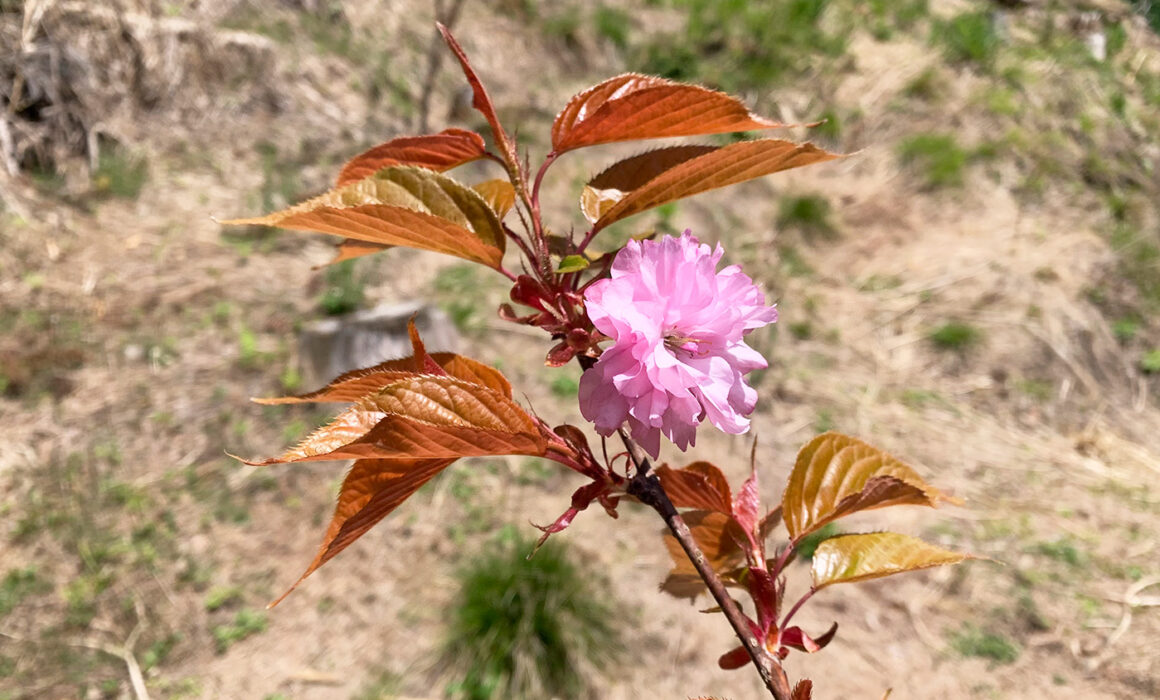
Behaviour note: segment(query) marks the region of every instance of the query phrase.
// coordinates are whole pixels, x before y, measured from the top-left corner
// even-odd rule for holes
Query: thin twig
[[[672,503],[659,480],[652,471],[650,462],[641,449],[622,429],[620,435],[626,446],[635,468],[635,473],[628,485],[628,493],[658,512],[693,564],[752,660],[766,688],[776,700],[790,700],[792,693],[787,676],[781,666],[768,655],[751,629],[748,621],[735,602],[695,541],[687,525]]]

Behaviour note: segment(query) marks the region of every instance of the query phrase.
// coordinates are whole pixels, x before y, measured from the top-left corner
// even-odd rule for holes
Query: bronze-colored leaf
[[[462,48],[446,26],[437,22],[437,28],[456,57],[473,92],[473,107],[485,117],[493,133],[494,139],[510,175],[522,182],[522,171],[515,145],[500,123],[494,106],[487,92]]]
[[[413,358],[404,358],[385,362],[370,368],[355,370],[342,374],[322,389],[296,396],[251,399],[256,403],[268,405],[301,403],[354,402],[390,384],[409,378],[423,370],[413,367]],[[510,384],[498,370],[477,361],[456,354],[439,352],[429,356],[451,376],[491,388],[509,398],[512,394]]]
[[[506,242],[498,217],[480,194],[442,174],[419,168],[400,166],[381,170],[366,178],[338,188],[288,209],[260,217],[225,221],[226,225],[262,225],[326,233],[375,244],[404,246],[440,252],[498,268]]]
[[[278,458],[246,462],[255,466],[290,462],[346,459],[434,459],[507,454],[541,456],[547,447],[534,420],[512,400],[491,388],[449,376],[418,375],[390,384],[367,396]]]
[[[408,323],[408,332],[412,347],[412,356],[387,361],[370,368],[354,370],[341,375],[321,389],[298,396],[260,399],[251,399],[256,403],[268,405],[301,403],[354,402],[389,385],[419,374],[444,374],[493,389],[509,399],[512,395],[511,385],[498,370],[477,361],[452,353],[442,353],[428,354],[415,323],[413,318]]]
[[[791,700],[811,700],[812,696],[812,681],[808,679],[803,679],[796,684],[792,691]]]
[[[364,534],[432,478],[452,463],[454,459],[414,460],[372,460],[356,460],[342,485],[334,514],[315,558],[298,580],[269,607],[276,605],[292,592],[304,579]]]
[[[819,148],[810,143],[799,144],[777,139],[762,139],[741,142],[696,154],[694,150],[678,149],[674,154],[669,148],[638,156],[642,161],[629,160],[627,165],[616,164],[596,178],[628,185],[633,173],[649,174],[657,167],[649,163],[651,159],[673,160],[677,163],[650,179],[627,191],[611,205],[606,201],[596,204],[594,211],[602,212],[593,227],[598,229],[651,208],[697,194],[774,173],[842,157]],[[604,201],[615,198],[612,192],[618,187],[601,190]]]
[[[473,189],[478,192],[495,212],[501,221],[515,204],[516,195],[514,187],[507,180],[499,179],[492,179],[473,185]]]
[[[652,150],[618,162],[609,167],[588,182],[581,194],[581,210],[590,223],[594,223],[629,193],[670,169],[684,162],[717,150],[717,147],[691,145]]]
[[[814,438],[801,449],[787,483],[782,502],[784,520],[791,538],[796,540],[838,518],[859,511],[896,505],[911,504],[934,507],[941,500],[952,500],[924,481],[912,468],[888,454],[855,438],[832,432],[827,432]]]
[[[339,242],[336,246],[336,253],[334,257],[318,267],[323,267],[344,261],[388,250],[395,246],[367,242],[355,239],[346,238]]]
[[[744,552],[739,543],[745,541],[745,535],[729,515],[709,510],[696,510],[683,513],[682,517],[687,525],[694,540],[704,555],[706,561],[722,578],[727,585],[736,584],[736,577],[727,575],[744,562]],[[664,534],[664,542],[675,565],[661,586],[661,590],[679,598],[694,598],[705,589],[705,584],[678,540],[667,530]]]
[[[842,535],[830,538],[819,544],[813,556],[811,571],[814,590],[833,584],[860,581],[938,566],[957,563],[973,557],[966,554],[949,551],[909,536],[888,532]]]
[[[608,79],[574,96],[555,119],[552,128],[552,146],[557,154],[576,148],[620,141],[746,131],[779,127],[783,124],[754,115],[737,99],[726,94],[695,85],[683,84],[662,78],[637,74],[626,74]]]
[[[695,508],[718,512],[727,515],[732,515],[732,499],[730,487],[723,473],[713,464],[699,460],[680,469],[673,469],[665,465],[658,467],[656,473],[664,489],[672,502],[678,508]]]
[[[383,168],[401,165],[410,165],[441,172],[484,157],[486,153],[485,143],[479,134],[463,129],[451,128],[435,134],[397,138],[374,147],[346,162],[337,179],[337,185],[341,186],[369,177]]]

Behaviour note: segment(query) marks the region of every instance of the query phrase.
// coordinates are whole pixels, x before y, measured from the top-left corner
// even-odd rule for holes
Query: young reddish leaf
[[[261,217],[225,221],[227,225],[262,225],[326,233],[371,243],[412,247],[448,254],[498,268],[506,242],[498,217],[479,193],[431,170],[400,166],[381,170],[369,177],[336,189],[288,209]]]
[[[803,679],[794,686],[790,700],[811,700],[812,696],[812,682],[808,679]]]
[[[723,187],[777,172],[841,157],[823,150],[810,143],[799,144],[777,139],[762,139],[736,143],[679,160],[678,164],[665,170],[655,177],[624,193],[615,204],[602,206],[604,210],[593,228],[601,229],[612,223],[654,207],[714,189]],[[646,173],[650,170],[643,164],[638,163],[623,167]],[[662,158],[665,148],[642,157]],[[612,190],[604,190],[606,198]],[[683,155],[691,155],[693,151],[686,151]],[[620,165],[613,165],[610,169],[618,169]]]
[[[753,600],[757,614],[759,627],[767,633],[776,629],[780,601],[778,599],[776,582],[766,569],[756,568],[749,568],[747,582],[749,591]]]
[[[755,464],[750,475],[744,483],[733,505],[733,517],[744,531],[752,538],[756,536],[760,509],[760,496],[758,488],[758,479]]]
[[[515,179],[522,180],[522,171],[514,143],[500,124],[495,108],[485,88],[472,67],[464,51],[447,27],[437,22],[437,27],[444,39],[458,60],[473,92],[473,107],[485,117],[493,133],[494,139],[507,166],[509,174]]]
[[[781,505],[768,512],[763,517],[759,524],[759,534],[761,541],[765,541],[769,536],[773,530],[782,520],[782,510]]]
[[[737,579],[727,574],[744,561],[744,553],[739,543],[745,541],[744,534],[727,514],[704,510],[696,510],[683,513],[683,519],[710,566],[720,574],[727,585],[737,585]],[[674,563],[674,567],[660,587],[662,591],[679,598],[694,598],[705,589],[705,585],[692,562],[678,541],[669,531],[664,532],[664,542]]]
[[[609,79],[574,96],[555,119],[552,129],[553,152],[562,153],[576,148],[619,141],[712,134],[774,128],[786,125],[752,114],[737,98],[699,86],[679,83],[662,78],[637,74],[626,74]]]
[[[839,625],[835,622],[828,631],[815,639],[806,634],[801,628],[796,626],[787,628],[781,631],[780,640],[781,644],[808,653],[814,653],[821,650],[830,643],[836,634]]]
[[[369,177],[383,168],[401,165],[410,165],[441,172],[486,156],[485,142],[479,134],[464,129],[450,128],[436,134],[396,138],[367,150],[346,163],[338,176],[337,185],[341,186]]]
[[[735,648],[719,657],[718,662],[719,667],[724,670],[735,670],[743,667],[750,663],[751,659],[748,652],[744,646],[739,646]]]
[[[664,465],[657,468],[656,473],[664,489],[675,506],[681,508],[697,508],[731,515],[733,507],[730,487],[722,472],[710,462],[698,461],[676,470]]]
[[[558,533],[569,527],[576,516],[590,506],[593,501],[600,501],[609,515],[613,518],[619,518],[615,507],[619,502],[619,497],[609,497],[611,484],[607,482],[597,481],[585,485],[579,488],[572,494],[570,507],[551,524],[546,526],[533,525],[544,533],[535,544],[537,549],[544,544],[550,535]]]
[[[858,511],[904,504],[936,506],[939,501],[951,499],[929,485],[910,467],[888,454],[855,438],[832,432],[828,432],[814,438],[801,449],[787,483],[782,502],[785,523],[791,537],[795,540],[838,518]]]
[[[496,213],[498,218],[502,220],[515,204],[516,193],[514,188],[508,180],[492,179],[473,185],[472,189],[478,192]]]
[[[256,465],[291,462],[348,459],[430,459],[507,454],[541,456],[547,448],[534,420],[511,399],[490,388],[449,376],[428,376],[420,375],[390,384],[364,398],[280,457],[246,463]]]
[[[292,592],[304,579],[365,533],[433,477],[453,462],[453,458],[430,460],[360,460],[355,462],[342,485],[333,517],[315,558],[298,580],[269,607],[276,605]]]
[[[811,571],[814,590],[836,583],[855,582],[938,566],[957,563],[973,557],[967,554],[949,551],[909,536],[888,532],[842,535],[830,538],[819,544],[813,556]]]
[[[688,160],[715,151],[718,147],[691,145],[657,149],[640,154],[618,162],[609,167],[588,182],[581,194],[581,210],[590,223],[594,223],[626,195],[668,170]]]

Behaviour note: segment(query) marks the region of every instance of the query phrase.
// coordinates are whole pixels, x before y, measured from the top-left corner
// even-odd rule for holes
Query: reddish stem
[[[558,154],[554,151],[548,154],[535,177],[531,197],[532,204],[538,218],[539,212],[539,194],[543,178],[551,164],[558,158]]]
[[[650,462],[638,446],[622,429],[620,435],[629,451],[630,457],[635,467],[635,474],[628,483],[627,492],[658,512],[693,564],[752,660],[766,688],[775,700],[791,700],[792,694],[788,679],[783,669],[765,650],[751,629],[750,622],[726,590],[723,582],[711,566],[665,491],[660,481],[652,471]]]
[[[598,230],[594,225],[585,235],[576,250],[576,254],[583,254],[587,246],[595,236]]]
[[[771,573],[771,574],[775,579],[780,575],[795,551],[796,551],[796,547],[791,543],[780,554]]]
[[[813,595],[817,589],[811,587],[811,589],[800,599],[799,599],[787,613],[783,619],[779,627],[779,636],[784,630],[793,616]]]

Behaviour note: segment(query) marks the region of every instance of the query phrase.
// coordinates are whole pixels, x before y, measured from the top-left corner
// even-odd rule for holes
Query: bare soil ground
[[[90,3],[25,3],[29,19],[0,1],[5,38],[58,36],[106,93],[85,128],[148,163],[148,177],[130,197],[114,196],[127,164],[92,179],[81,156],[56,155],[57,177],[0,175],[0,698],[132,698],[131,668],[138,667],[152,698],[380,697],[441,697],[452,673],[438,655],[457,571],[502,525],[552,521],[580,480],[517,459],[465,462],[437,480],[273,610],[262,611],[314,556],[344,464],[243,468],[224,454],[271,455],[326,418],[325,410],[251,405],[248,399],[294,388],[295,327],[316,316],[331,241],[292,233],[224,230],[213,220],[282,206],[325,189],[343,157],[417,126],[431,31],[431,8],[419,1],[266,4],[219,2],[138,4],[121,14]],[[1158,264],[1112,233],[1125,221],[1159,239],[1156,131],[1160,108],[1144,77],[1160,73],[1160,41],[1119,2],[1063,4],[1004,15],[1012,48],[1052,21],[1063,35],[1086,6],[1104,8],[1100,26],[1124,27],[1126,45],[1102,68],[1045,50],[1017,54],[1018,89],[979,69],[949,62],[927,36],[934,23],[985,3],[953,2],[886,38],[853,31],[841,58],[797,81],[749,96],[766,114],[802,122],[829,108],[844,127],[822,137],[851,157],[699,198],[631,227],[691,228],[705,240],[719,240],[780,302],[779,330],[754,339],[770,359],[754,424],[764,501],[775,504],[798,446],[829,427],[874,441],[967,503],[931,512],[874,512],[842,527],[899,530],[991,559],[824,592],[801,615],[807,631],[841,623],[836,641],[822,653],[788,661],[791,678],[812,677],[822,698],[955,698],[1142,698],[1160,696],[1160,492],[1160,374],[1145,372],[1140,358],[1160,345],[1160,315],[1145,291]],[[586,511],[562,537],[601,578],[623,619],[628,652],[619,667],[592,676],[594,698],[762,697],[753,673],[719,671],[714,660],[732,646],[724,620],[655,592],[669,567],[655,516],[627,505],[618,521]],[[624,68],[626,58],[582,20],[569,33],[545,29],[555,10],[499,1],[467,4],[456,32],[523,143],[542,156],[550,119],[570,94]],[[550,392],[543,345],[492,318],[505,286],[431,254],[394,250],[361,263],[368,304],[431,297],[460,310],[467,354],[499,365],[539,414],[580,424],[574,400]],[[632,148],[566,157],[551,173],[548,216],[560,228],[582,223],[572,203],[582,180]],[[922,162],[903,164],[899,144],[926,133],[952,134],[966,153],[959,185],[933,186]],[[692,455],[664,454],[671,462],[712,459],[737,483],[745,474],[751,441],[705,432]],[[429,126],[482,126],[458,105],[463,81],[446,61],[433,84]],[[826,236],[779,216],[779,202],[818,194],[831,206]],[[617,4],[633,16],[632,31],[681,25],[679,11]],[[931,332],[952,321],[971,329],[971,340],[941,349]],[[807,566],[796,566],[789,586],[808,586]]]

